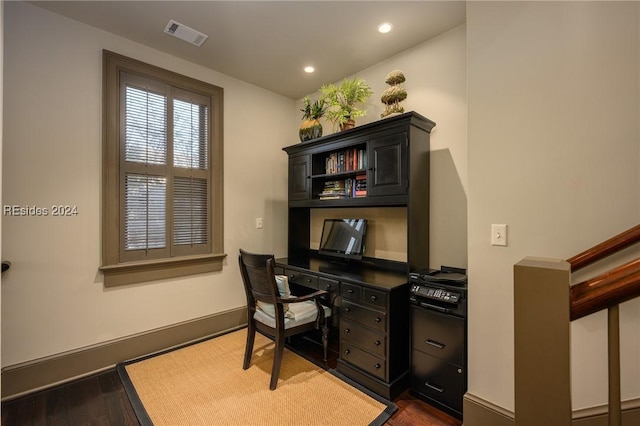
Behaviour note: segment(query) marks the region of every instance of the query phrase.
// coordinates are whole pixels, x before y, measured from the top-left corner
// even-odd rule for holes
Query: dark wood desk
[[[409,286],[406,271],[386,269],[364,263],[340,263],[312,257],[304,259],[292,259],[284,258],[276,259],[276,273],[287,275],[291,283],[314,289],[320,289],[329,291],[334,311],[332,323],[340,329],[340,353],[336,369],[341,373],[387,399],[393,399],[409,386],[409,353],[410,349],[409,328]]]

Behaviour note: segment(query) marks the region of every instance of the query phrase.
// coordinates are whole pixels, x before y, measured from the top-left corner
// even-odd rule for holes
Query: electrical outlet
[[[262,229],[263,227],[263,219],[261,217],[257,217],[259,218],[256,218],[256,229]]]
[[[491,245],[496,246],[507,246],[507,224],[491,224]]]

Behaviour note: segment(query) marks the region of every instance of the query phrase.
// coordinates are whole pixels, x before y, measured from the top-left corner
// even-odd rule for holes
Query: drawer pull
[[[344,351],[345,356],[346,355],[349,355],[350,354],[350,350],[348,349]]]
[[[428,382],[425,382],[425,386],[440,393],[442,393],[444,392],[444,388],[434,385]]]
[[[446,345],[430,339],[428,339],[424,342],[427,344],[435,347],[439,349],[444,349]]]
[[[377,296],[374,295],[373,294],[370,298],[372,302],[375,302],[377,300]]]
[[[379,346],[381,343],[381,341],[378,340],[373,343],[377,346]]]
[[[349,294],[353,294],[354,290],[353,292],[353,289],[348,289],[347,292]]]
[[[344,309],[344,313],[349,313],[351,311],[350,308],[348,308],[348,307]]]
[[[348,328],[347,328],[344,330],[345,334],[349,334],[350,333],[350,329]]]
[[[307,278],[307,282],[310,283],[312,282],[312,279],[311,278]]]
[[[374,320],[376,323],[380,323],[381,322],[381,318],[380,317],[376,317],[376,319]]]
[[[374,367],[377,369],[380,369],[381,367],[382,366],[378,363],[376,363]]]

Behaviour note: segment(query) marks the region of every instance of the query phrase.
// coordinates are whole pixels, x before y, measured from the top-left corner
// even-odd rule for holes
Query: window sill
[[[224,253],[219,254],[212,254],[193,256],[184,256],[167,259],[161,259],[148,261],[130,262],[113,265],[106,265],[99,268],[104,275],[104,287],[111,287],[178,277],[189,275],[211,272],[217,272],[222,270],[223,262],[227,255]]]

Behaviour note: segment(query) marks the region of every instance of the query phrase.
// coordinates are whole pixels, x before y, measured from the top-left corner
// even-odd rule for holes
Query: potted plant
[[[320,137],[322,136],[323,130],[322,125],[320,122],[320,118],[325,114],[327,107],[325,100],[323,98],[312,101],[308,96],[303,99],[304,108],[300,109],[303,113],[303,121],[300,126],[299,133],[300,141],[303,142]]]
[[[406,81],[404,75],[400,70],[395,70],[388,74],[385,81],[390,87],[383,92],[381,97],[381,101],[385,106],[385,110],[381,115],[382,118],[403,113],[404,109],[399,103],[407,98],[407,93],[401,84]]]
[[[368,99],[373,93],[370,87],[361,78],[355,77],[351,79],[346,78],[337,86],[333,84],[323,85],[320,90],[328,105],[327,114],[327,118],[339,126],[341,130],[346,130],[355,126],[355,119],[366,115],[366,111],[361,108]]]

